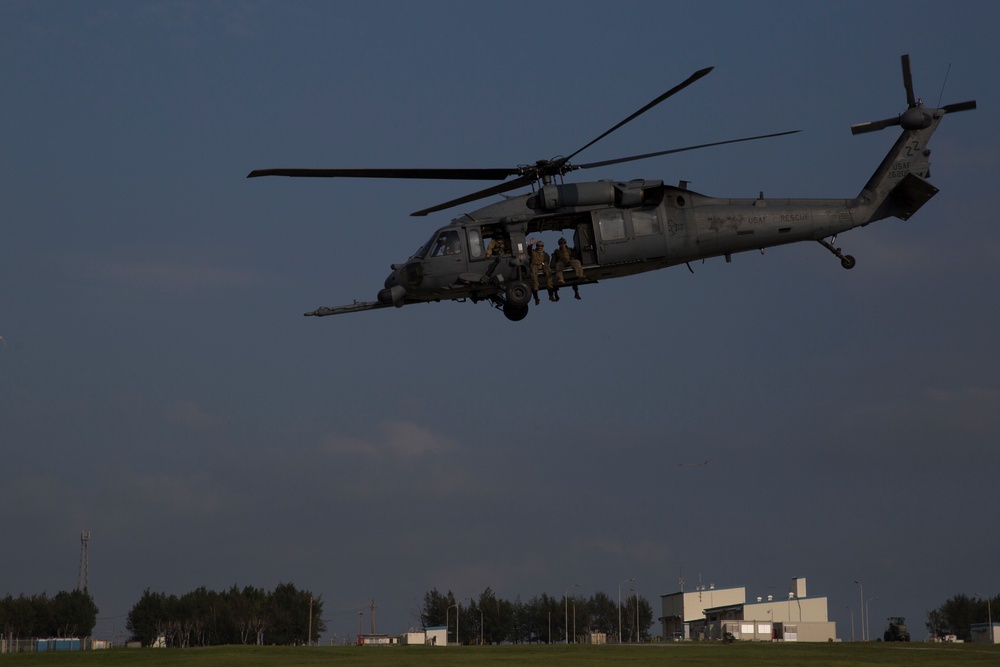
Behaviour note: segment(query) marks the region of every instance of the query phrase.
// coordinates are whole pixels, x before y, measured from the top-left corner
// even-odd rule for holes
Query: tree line
[[[203,586],[180,596],[151,592],[148,588],[127,615],[126,627],[131,634],[131,640],[150,647],[162,637],[166,646],[183,647],[240,644],[293,645],[316,642],[326,627],[322,620],[323,604],[322,598],[288,583],[281,583],[272,591],[251,587],[240,589],[235,585],[223,592],[210,591]]]
[[[978,623],[987,623],[992,616],[992,621],[1000,621],[998,614],[1000,610],[1000,595],[992,598],[973,598],[963,594],[958,594],[949,599],[937,608],[928,613],[926,626],[931,635],[935,637],[941,637],[954,634],[958,639],[968,642],[972,640],[971,625]]]
[[[609,642],[618,642],[620,617],[622,642],[649,641],[648,631],[653,622],[652,610],[647,599],[629,594],[621,604],[600,591],[589,597],[554,597],[544,593],[522,603],[519,597],[512,601],[497,597],[491,588],[486,588],[476,600],[456,601],[453,593],[442,594],[436,588],[425,593],[419,619],[424,627],[447,626],[448,641],[462,644],[539,643],[561,643],[589,633],[605,633]],[[460,634],[455,636],[456,626]]]
[[[51,598],[45,594],[26,596],[22,594],[15,598],[9,594],[0,601],[0,629],[4,636],[19,638],[80,638],[90,636],[96,624],[98,609],[91,595],[85,590],[76,590],[69,592],[61,591]]]

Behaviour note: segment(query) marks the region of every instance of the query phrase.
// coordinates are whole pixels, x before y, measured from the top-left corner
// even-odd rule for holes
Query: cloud
[[[936,433],[948,439],[950,453],[962,449],[978,450],[984,438],[989,438],[1000,430],[1000,390],[977,387],[963,387],[954,389],[927,388],[915,394],[900,396],[860,407],[848,412],[845,421],[854,430],[873,431],[884,435],[886,444],[895,442],[906,446],[909,451],[923,443],[934,449],[943,444],[937,439],[916,436]]]
[[[135,510],[141,508],[141,513],[151,517],[168,516],[175,519],[180,516],[199,517],[217,513],[229,505],[225,492],[206,473],[196,472],[186,475],[148,474],[137,473],[126,467],[119,467],[111,476],[108,486],[115,489],[120,501],[133,507],[131,514],[134,519],[138,514]]]
[[[172,294],[184,294],[198,292],[208,289],[232,289],[254,284],[257,280],[251,273],[183,262],[164,260],[109,260],[101,259],[90,264],[87,274],[119,286],[127,286],[134,289],[149,290]]]
[[[457,450],[457,443],[409,421],[389,421],[375,426],[375,432],[371,438],[362,438],[337,434],[329,434],[324,441],[324,448],[331,453],[342,455],[354,455],[388,461],[433,456]]]
[[[332,433],[323,438],[322,447],[337,463],[339,468],[352,472],[337,485],[341,492],[356,498],[386,497],[390,495],[423,501],[427,499],[474,493],[484,487],[474,471],[462,462],[462,450],[455,441],[409,421],[390,420],[374,426],[371,435],[362,437]]]
[[[206,431],[216,429],[225,425],[226,421],[223,417],[210,413],[198,403],[193,401],[182,401],[168,407],[166,417],[168,422],[191,431]]]

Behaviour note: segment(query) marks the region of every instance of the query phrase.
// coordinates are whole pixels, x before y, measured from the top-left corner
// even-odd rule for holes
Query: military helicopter
[[[553,231],[572,238],[572,247],[583,273],[561,263],[557,282],[572,286],[636,274],[718,256],[730,261],[732,254],[804,241],[816,241],[837,257],[846,270],[855,267],[855,259],[834,245],[839,233],[890,217],[906,220],[939,191],[929,183],[929,140],[944,115],[977,108],[974,100],[931,109],[914,97],[909,56],[901,57],[907,109],[896,117],[851,126],[853,135],[898,126],[903,132],[858,195],[852,199],[829,199],[723,198],[707,196],[688,189],[684,181],[673,187],[660,180],[643,180],[566,183],[563,177],[571,171],[605,166],[713,146],[777,137],[798,131],[782,132],[685,147],[584,164],[571,164],[571,158],[711,72],[711,67],[698,71],[571,154],[512,168],[480,169],[268,169],[251,171],[247,178],[263,176],[502,180],[499,184],[410,214],[422,216],[527,186],[532,190],[459,216],[437,231],[406,261],[394,265],[376,300],[316,309],[305,316],[325,316],[446,300],[490,303],[512,321],[522,320],[527,314],[539,278],[546,279],[532,262],[531,235]]]

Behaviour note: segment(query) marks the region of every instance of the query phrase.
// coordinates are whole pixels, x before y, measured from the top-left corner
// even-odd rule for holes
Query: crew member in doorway
[[[552,255],[552,261],[554,268],[556,277],[556,281],[559,286],[565,286],[565,280],[563,272],[565,268],[570,267],[574,270],[577,279],[583,281],[585,278],[581,263],[574,248],[569,247],[567,241],[564,237],[559,239],[558,244],[558,248]],[[581,299],[577,285],[573,283],[574,298],[578,300]],[[555,291],[555,300],[559,301],[558,290],[558,286]]]
[[[499,235],[492,238],[489,243],[486,252],[486,256],[489,257],[511,254],[505,237]]]
[[[550,302],[556,300],[552,277],[552,272],[550,266],[550,257],[548,253],[544,251],[544,242],[540,240],[536,243],[533,237],[528,241],[528,248],[530,252],[530,270],[532,282],[534,301],[537,306],[540,303],[538,295],[539,285],[538,274],[541,270],[545,275],[547,288]]]

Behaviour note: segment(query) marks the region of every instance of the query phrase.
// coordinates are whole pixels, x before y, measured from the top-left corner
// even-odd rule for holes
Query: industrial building
[[[771,595],[748,602],[746,598],[745,587],[721,588],[699,586],[692,593],[683,591],[661,596],[663,639],[670,640],[797,641],[836,641],[836,625],[827,619],[827,597],[808,597],[805,577],[793,578],[787,596],[776,599]]]

